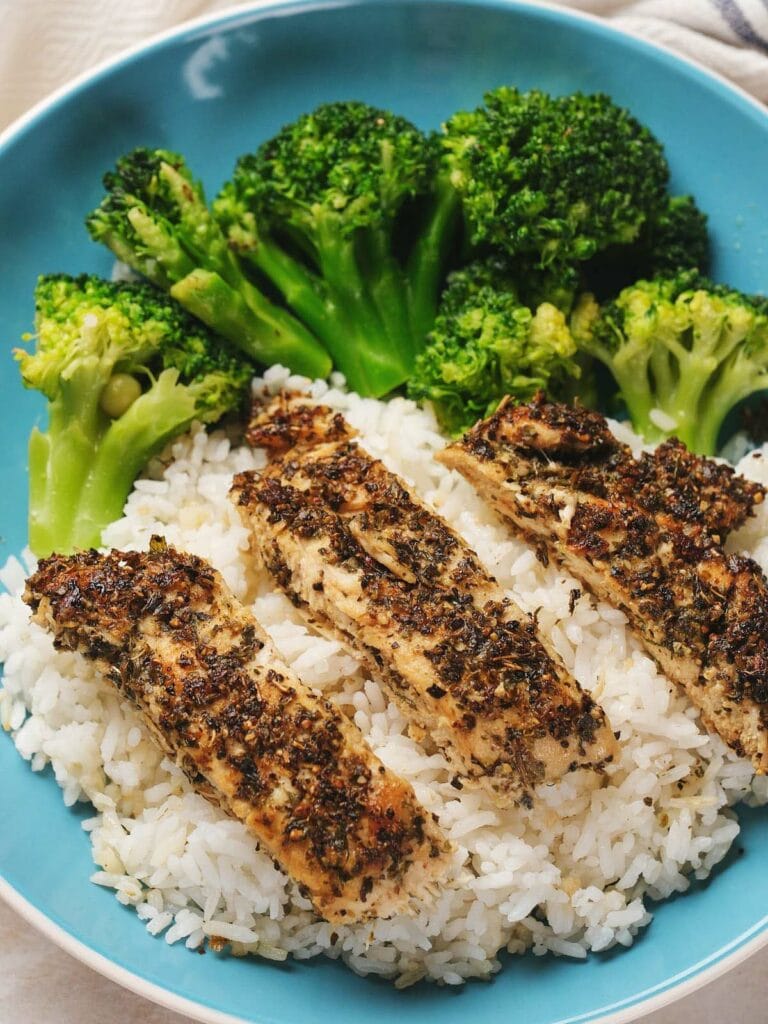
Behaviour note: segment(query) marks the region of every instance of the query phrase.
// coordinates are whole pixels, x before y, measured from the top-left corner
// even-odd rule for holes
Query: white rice
[[[66,803],[91,801],[95,815],[85,823],[97,869],[91,881],[113,889],[119,902],[133,906],[151,934],[195,948],[207,943],[276,960],[324,955],[342,959],[358,974],[377,973],[404,987],[423,978],[454,985],[499,971],[499,950],[579,957],[631,941],[651,919],[652,902],[688,888],[693,878],[704,879],[725,855],[740,831],[733,807],[738,801],[766,802],[768,785],[716,738],[701,730],[695,708],[659,672],[626,628],[623,613],[583,595],[568,609],[575,581],[554,568],[544,569],[524,543],[512,539],[464,481],[435,462],[432,455],[444,444],[431,415],[402,398],[378,403],[317,382],[312,393],[344,412],[369,450],[402,475],[459,530],[518,603],[533,611],[576,679],[600,701],[620,739],[621,755],[605,779],[583,770],[538,791],[533,809],[498,810],[481,794],[453,789],[445,761],[410,738],[404,718],[350,655],[305,627],[288,601],[249,565],[247,535],[227,497],[232,474],[262,464],[261,453],[233,446],[223,433],[194,429],[138,482],[121,519],[105,531],[106,546],[143,549],[154,532],[212,562],[270,632],[278,649],[305,682],[322,690],[352,717],[384,763],[411,781],[418,796],[456,845],[452,869],[433,904],[414,903],[411,914],[357,926],[332,926],[319,920],[294,885],[255,844],[244,828],[193,792],[183,775],[151,742],[140,718],[81,656],[54,650],[49,636],[31,622],[20,596],[26,571],[12,558],[0,575],[9,593],[0,597],[0,658],[5,662],[0,721],[34,771],[51,764]],[[768,566],[768,510],[763,510],[731,543]],[[765,453],[742,460],[740,470],[768,483],[768,458]],[[274,392],[282,385],[308,386],[274,367],[259,385]]]

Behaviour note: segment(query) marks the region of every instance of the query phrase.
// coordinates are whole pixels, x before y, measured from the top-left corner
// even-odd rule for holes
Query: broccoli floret
[[[195,181],[181,156],[167,151],[139,148],[118,160],[115,171],[105,174],[106,197],[87,219],[87,226],[93,238],[106,244],[121,260],[169,293],[187,310],[256,361],[267,365],[278,362],[310,377],[325,377],[331,369],[330,359],[310,330],[292,315],[272,302],[244,275],[221,230],[207,206],[201,185]]]
[[[551,303],[567,315],[573,307],[579,293],[582,289],[582,276],[579,269],[573,266],[552,266],[544,268],[519,260],[510,270],[510,276],[521,299],[525,305],[534,308],[544,302]]]
[[[154,454],[195,420],[212,423],[242,401],[253,371],[246,361],[229,353],[207,329],[159,291],[145,284],[116,284],[86,275],[78,278],[55,275],[40,278],[36,291],[36,330],[34,351],[16,351],[24,384],[43,393],[48,400],[48,426],[45,432],[35,428],[30,439],[30,547],[38,557],[99,545],[103,528],[119,516],[135,478]]]
[[[659,205],[649,216],[635,242],[630,245],[613,246],[597,255],[583,270],[587,286],[603,299],[615,296],[621,289],[640,279],[650,279],[657,276],[671,276],[694,268],[703,274],[707,274],[710,258],[710,246],[706,215],[700,210],[691,196],[665,196]]]
[[[707,216],[700,210],[691,196],[673,196],[666,199],[650,218],[642,230],[638,240],[643,266],[642,277],[669,275],[694,268],[704,274],[709,270],[710,246],[707,224]]]
[[[633,242],[663,197],[669,174],[662,147],[650,132],[604,94],[552,97],[540,91],[523,92],[504,86],[486,94],[484,105],[471,112],[459,112],[447,121],[442,138],[444,160],[454,187],[459,191],[474,242],[494,245],[514,258],[527,257],[541,267],[572,266],[613,244]]]
[[[763,302],[724,286],[712,284],[694,270],[669,277],[639,282],[623,290],[615,301],[600,310],[586,299],[580,317],[573,317],[572,329],[578,344],[608,367],[615,378],[635,429],[650,442],[676,434],[694,453],[714,455],[723,423],[729,411],[742,399],[768,387],[768,313]]]
[[[512,291],[517,295],[522,305],[535,309],[542,303],[550,303],[567,315],[572,309],[581,285],[581,278],[577,269],[572,267],[540,268],[522,260],[512,260],[503,254],[494,253],[472,260],[465,266],[465,272],[455,271],[450,278],[452,287],[444,291],[441,297],[440,311],[445,313],[445,302],[465,301],[467,291],[473,292],[485,284],[499,291]]]
[[[223,188],[213,207],[234,249],[279,290],[289,307],[312,327],[354,389],[364,394],[383,395],[406,380],[432,323],[446,255],[452,236],[458,203],[450,183],[438,173],[438,145],[406,119],[357,101],[326,104],[288,125],[255,152],[239,159],[232,181]]]
[[[409,394],[415,399],[433,401],[440,425],[451,435],[457,435],[494,410],[505,394],[524,402],[542,388],[555,397],[562,397],[572,381],[581,374],[576,347],[562,312],[550,303],[541,303],[535,311],[522,304],[513,286],[505,282],[502,264],[477,263],[451,275],[427,347],[417,360],[414,373],[409,383]]]

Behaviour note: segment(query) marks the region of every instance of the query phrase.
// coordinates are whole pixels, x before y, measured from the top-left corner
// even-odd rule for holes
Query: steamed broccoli
[[[615,378],[635,429],[650,442],[675,434],[696,454],[714,455],[724,420],[731,409],[750,394],[768,388],[768,312],[763,301],[711,282],[692,271],[637,283],[623,290],[616,300],[601,310],[586,298],[572,324],[577,343],[607,366]]]
[[[427,347],[417,360],[414,373],[409,383],[409,393],[413,398],[433,401],[440,425],[452,435],[458,434],[495,409],[502,397],[508,394],[521,401],[530,399],[540,388],[563,398],[572,381],[581,375],[576,347],[562,312],[550,303],[542,303],[534,311],[521,303],[502,262],[479,262],[451,275]]]
[[[36,291],[36,338],[34,351],[16,350],[25,386],[41,391],[48,400],[48,428],[44,433],[35,427],[30,438],[30,547],[38,557],[99,545],[102,528],[119,516],[134,480],[151,457],[195,420],[213,422],[242,401],[252,372],[248,364],[225,351],[218,340],[172,301],[147,284],[114,284],[88,275],[77,278],[58,275],[40,278]]]
[[[169,293],[187,310],[256,361],[266,364],[278,362],[310,377],[325,377],[331,369],[330,359],[310,330],[292,315],[272,302],[245,277],[226,239],[207,207],[201,185],[194,180],[182,157],[169,151],[139,148],[118,160],[116,169],[103,177],[107,194],[99,207],[87,217],[87,226],[93,238],[106,244],[121,260]]]
[[[513,257],[527,257],[542,267],[577,264],[612,244],[634,242],[649,214],[663,198],[669,173],[661,146],[648,129],[603,94],[552,97],[540,91],[523,92],[504,86],[486,94],[484,105],[471,112],[459,112],[447,121],[441,141],[452,183],[460,194],[474,242],[492,244]]]
[[[447,251],[450,246],[458,200],[447,179],[439,173],[437,144],[404,118],[359,102],[338,102],[325,105],[289,124],[252,154],[240,158],[232,181],[223,188],[213,207],[235,251],[279,290],[289,307],[309,325],[324,344],[351,386],[364,394],[383,395],[407,379],[433,320]]]
[[[497,261],[506,263],[508,276],[524,304],[533,308],[544,302],[550,302],[568,315],[581,292],[594,291],[602,298],[613,297],[625,286],[635,281],[662,275],[669,275],[694,268],[703,273],[707,272],[709,261],[709,243],[707,219],[690,196],[665,196],[658,206],[650,213],[634,243],[610,246],[585,263],[551,265],[542,267],[523,258],[513,260],[496,257]]]
[[[638,237],[639,258],[643,265],[642,275],[647,277],[673,274],[679,271],[695,268],[702,273],[708,272],[710,249],[706,215],[700,210],[691,196],[669,196],[652,215]]]
[[[572,309],[579,294],[583,289],[583,279],[579,268],[572,266],[552,266],[543,268],[521,260],[509,264],[508,276],[524,305],[534,308],[544,302],[551,303],[567,315]]]
[[[636,281],[695,269],[704,274],[709,270],[710,246],[706,217],[691,196],[665,196],[656,208],[650,213],[635,242],[629,245],[616,245],[600,253],[583,268],[586,287],[595,292],[602,298],[613,297],[624,287]]]

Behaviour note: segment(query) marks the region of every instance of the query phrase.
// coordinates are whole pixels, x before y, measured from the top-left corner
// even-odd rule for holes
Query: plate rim
[[[159,47],[177,37],[204,30],[217,24],[234,23],[239,18],[261,11],[299,9],[322,9],[382,3],[388,0],[243,0],[231,7],[192,18],[160,31],[108,57],[65,82],[16,118],[0,132],[0,155],[21,134],[60,102],[86,85],[143,53]],[[489,6],[550,11],[564,18],[589,23],[607,34],[630,40],[651,51],[660,51],[677,62],[684,64],[738,96],[768,121],[768,111],[764,105],[742,87],[719,72],[659,41],[647,39],[629,28],[620,27],[601,17],[579,9],[565,6],[553,0],[448,0],[461,5]]]
[[[101,975],[138,995],[175,1012],[183,1014],[202,1024],[254,1024],[254,1021],[219,1010],[176,993],[137,974],[98,952],[77,938],[26,899],[0,873],[0,899],[45,937],[69,955]],[[598,1010],[600,1017],[586,1016],[564,1020],[560,1024],[630,1024],[691,994],[723,976],[755,954],[768,943],[768,914],[760,922],[726,947],[730,952],[720,950],[653,989],[647,990],[650,995],[639,994],[632,1003],[614,1009],[610,1006]],[[675,985],[676,976],[684,979]]]
[[[239,20],[260,13],[326,9],[384,4],[389,0],[246,0],[233,6],[180,22],[117,52],[68,80],[13,120],[0,134],[0,157],[14,142],[60,104],[86,86],[144,54],[182,37],[194,38],[195,34],[215,27],[230,28]],[[203,1024],[255,1024],[250,1021],[176,993],[115,962],[86,944],[34,905],[6,880],[0,869],[0,899],[50,941],[95,972],[142,997]],[[768,914],[732,942],[660,984],[617,1003],[559,1022],[563,1024],[630,1024],[689,995],[728,973],[768,944]],[[768,123],[768,110],[754,96],[719,72],[661,42],[651,40],[596,15],[547,0],[447,0],[457,6],[469,6],[548,11],[567,21],[585,22],[600,29],[603,34],[629,40],[644,50],[661,53],[676,63],[684,65],[739,98]]]

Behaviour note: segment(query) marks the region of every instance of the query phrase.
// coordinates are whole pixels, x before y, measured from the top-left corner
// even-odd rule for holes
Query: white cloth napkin
[[[763,0],[633,0],[563,0],[563,5],[604,17],[618,27],[662,44],[715,70],[762,101],[768,103],[768,4]]]
[[[65,0],[0,0],[0,129],[39,100],[81,72],[125,48],[188,19],[234,6],[231,0]],[[637,34],[662,43],[717,70],[760,99],[768,103],[768,3],[764,0],[564,0],[564,5],[599,15]]]

